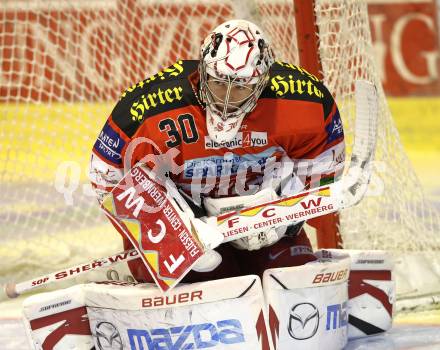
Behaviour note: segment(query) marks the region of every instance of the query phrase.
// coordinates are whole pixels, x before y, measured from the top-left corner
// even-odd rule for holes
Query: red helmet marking
[[[255,42],[255,38],[252,32],[248,30],[244,30],[237,27],[234,27],[231,31],[227,33],[227,37],[234,41],[239,46],[246,45],[251,42]],[[227,50],[227,56],[225,60],[225,64],[233,71],[237,71],[245,67],[248,62],[251,53],[254,47],[250,47],[243,64],[237,67],[235,67],[228,61],[229,57],[230,49],[230,44],[228,40],[226,40]]]
[[[243,64],[237,67],[235,67],[228,62],[229,56],[226,58],[225,62],[226,66],[228,66],[231,70],[236,71],[237,71],[245,67],[248,62],[249,58],[250,55],[254,48],[255,47],[250,47],[247,54]],[[229,52],[229,47],[228,50]]]
[[[235,27],[228,33],[227,34],[228,37],[230,37],[239,44],[241,45],[247,43],[255,41],[255,38],[252,32],[248,30],[239,29],[238,27]],[[240,33],[242,33],[245,35],[246,39],[242,41],[239,40],[240,35],[241,37]]]

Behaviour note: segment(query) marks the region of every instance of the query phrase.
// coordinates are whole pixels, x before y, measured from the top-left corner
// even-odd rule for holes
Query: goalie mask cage
[[[341,212],[340,228],[346,249],[387,249],[395,255],[398,281],[398,297],[403,300],[418,296],[433,295],[440,290],[440,268],[436,260],[440,246],[438,214],[427,203],[415,174],[405,154],[388,108],[375,66],[366,5],[358,0],[317,0],[313,1],[275,0],[233,1],[183,0],[44,0],[16,1],[4,0],[0,9],[1,101],[0,138],[1,236],[0,257],[1,283],[11,280],[17,281],[119,251],[119,236],[100,211],[87,180],[88,163],[92,146],[108,115],[124,89],[179,59],[197,59],[200,43],[210,30],[225,20],[236,18],[250,19],[262,27],[271,39],[272,46],[278,60],[304,65],[313,72],[319,72],[338,103],[343,120],[349,154],[353,135],[355,107],[353,101],[355,79],[372,80],[378,88],[380,111],[376,158],[372,180],[367,196],[359,206]],[[310,38],[309,31],[317,35]]]

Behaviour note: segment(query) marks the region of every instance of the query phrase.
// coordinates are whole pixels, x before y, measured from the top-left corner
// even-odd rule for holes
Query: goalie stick
[[[206,243],[210,249],[221,243],[232,241],[256,233],[261,232],[263,228],[294,224],[296,222],[303,221],[353,206],[360,202],[366,193],[371,174],[371,163],[374,157],[377,129],[378,98],[376,88],[372,83],[365,81],[356,81],[356,110],[355,137],[349,166],[347,171],[340,180],[332,184],[266,203],[215,217],[209,218],[208,224],[217,226],[218,231],[223,235],[223,240]],[[56,277],[58,272],[16,284],[10,283],[5,286],[6,295],[11,298],[18,296],[22,293],[58,280]],[[112,259],[108,257],[97,261],[106,260],[105,266],[109,266],[129,259]],[[139,257],[135,250],[115,254],[112,258],[126,253],[132,259]],[[199,223],[192,227],[197,232],[204,228]],[[185,203],[180,201],[178,206],[185,207]],[[190,223],[194,225],[194,217],[190,217]],[[172,194],[175,190],[171,188],[166,188]],[[84,274],[87,270],[81,270],[78,274]],[[77,270],[77,266],[66,270]],[[180,276],[179,280],[185,275],[187,271]],[[186,208],[181,208],[183,212],[187,212]],[[207,235],[203,234],[201,238]]]
[[[44,275],[37,277],[33,279],[15,284],[16,283],[7,283],[4,287],[4,291],[7,297],[11,298],[15,298],[23,293],[46,285],[55,282],[60,282],[71,279],[88,272],[107,267],[124,262],[127,262],[138,258],[139,256],[138,252],[134,249],[125,251],[95,260],[91,262],[84,263]]]

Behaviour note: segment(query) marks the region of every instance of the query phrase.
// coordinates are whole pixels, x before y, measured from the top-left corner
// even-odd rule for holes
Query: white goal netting
[[[206,0],[76,0],[38,0],[21,1],[4,0],[0,8],[0,54],[1,60],[0,85],[0,180],[1,210],[0,283],[10,280],[20,280],[120,250],[119,237],[100,212],[86,176],[90,152],[99,131],[123,89],[179,59],[197,59],[200,42],[210,30],[225,20],[239,17],[252,20],[264,28],[271,38],[277,59],[299,64],[298,59],[293,0],[216,1]],[[440,268],[434,259],[440,248],[438,215],[424,199],[422,190],[402,147],[375,69],[366,5],[357,0],[316,0],[317,27],[319,31],[319,48],[325,82],[339,103],[349,146],[352,139],[354,114],[353,95],[354,81],[359,78],[374,81],[378,87],[380,98],[380,116],[378,148],[372,183],[367,198],[357,207],[344,211],[341,216],[342,233],[347,248],[392,250],[397,259],[397,266],[411,277],[399,285],[400,296],[440,292],[439,274]],[[427,281],[418,281],[422,265]]]

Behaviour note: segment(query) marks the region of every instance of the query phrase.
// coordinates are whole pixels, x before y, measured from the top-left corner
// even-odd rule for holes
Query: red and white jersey
[[[91,180],[98,193],[102,195],[109,191],[122,177],[125,169],[141,161],[160,171],[166,171],[177,186],[196,199],[205,196],[234,196],[251,187],[262,183],[265,173],[270,172],[269,164],[288,158],[294,161],[293,173],[303,171],[302,183],[308,187],[312,178],[312,186],[323,185],[333,181],[343,170],[345,155],[344,135],[340,115],[332,96],[322,82],[302,68],[287,63],[277,62],[272,65],[268,84],[260,97],[255,109],[245,117],[237,134],[231,141],[219,144],[210,138],[207,131],[205,110],[198,97],[198,61],[178,61],[171,66],[126,90],[108,118],[94,146],[91,164]]]

